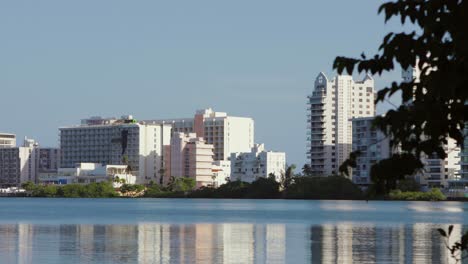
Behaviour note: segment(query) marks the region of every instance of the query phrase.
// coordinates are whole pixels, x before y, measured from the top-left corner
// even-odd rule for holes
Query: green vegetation
[[[346,178],[341,176],[331,176],[327,177],[295,177],[292,184],[289,187],[285,193],[285,198],[292,199],[350,199],[348,200],[357,199],[363,199],[364,197],[363,193],[359,187]]]
[[[234,181],[221,185],[218,189],[207,187],[199,189],[190,193],[188,197],[195,198],[240,198],[263,199],[272,199],[281,197],[280,187],[280,183],[276,182],[274,177],[267,178],[260,178],[253,182],[249,183],[238,181]]]
[[[30,192],[32,196],[37,197],[48,197],[83,198],[103,198],[114,197],[118,196],[117,192],[113,189],[112,183],[108,182],[93,183],[85,185],[76,184],[60,185],[36,185],[31,182],[25,182],[22,186],[26,191]]]
[[[420,186],[412,180],[400,181],[397,185],[403,189],[395,189],[386,196],[376,196],[368,194],[373,192],[372,185],[366,196],[359,187],[346,178],[341,176],[318,177],[302,176],[293,176],[293,167],[281,177],[281,182],[277,182],[275,175],[271,175],[267,178],[259,178],[251,183],[239,181],[230,181],[217,188],[203,187],[195,190],[196,183],[192,178],[184,177],[172,178],[169,186],[162,186],[154,182],[146,186],[138,184],[124,184],[115,191],[111,182],[103,182],[84,185],[79,184],[57,185],[38,185],[28,182],[22,185],[32,196],[37,197],[103,198],[114,197],[140,197],[163,198],[223,198],[246,199],[318,199],[357,200],[369,198],[374,199],[409,200],[425,200],[438,201],[447,199],[439,189],[433,189],[429,192],[418,192]]]
[[[402,200],[413,201],[417,200],[436,201],[441,201],[446,200],[446,198],[444,194],[438,188],[434,188],[427,192],[421,192],[409,191],[403,192],[400,190],[394,190],[389,193],[389,198],[393,200]]]
[[[170,182],[168,186],[168,190],[174,192],[184,192],[182,193],[188,192],[194,190],[196,183],[194,179],[193,178],[183,177],[178,177],[176,178],[172,177]]]
[[[134,192],[141,192],[146,189],[144,185],[136,184],[123,184],[119,189],[121,190],[119,191],[123,193]]]

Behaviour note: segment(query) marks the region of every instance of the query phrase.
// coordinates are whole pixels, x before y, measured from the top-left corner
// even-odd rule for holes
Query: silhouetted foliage
[[[346,70],[351,75],[355,69],[360,73],[365,72],[376,74],[394,70],[396,63],[404,69],[415,66],[421,69],[420,80],[407,83],[395,82],[378,92],[376,103],[382,102],[397,92],[401,92],[403,105],[394,110],[389,110],[386,115],[375,119],[375,125],[391,138],[391,145],[399,147],[406,157],[384,160],[376,164],[371,176],[379,185],[379,191],[388,192],[395,179],[400,179],[404,171],[408,176],[422,167],[417,161],[421,154],[431,155],[435,153],[440,158],[445,158],[448,152],[443,148],[449,137],[455,139],[460,146],[463,140],[463,130],[468,112],[467,100],[468,88],[468,65],[466,60],[468,53],[468,39],[466,35],[466,26],[468,22],[468,2],[457,0],[435,1],[399,1],[384,3],[378,10],[385,14],[385,22],[394,17],[400,17],[402,24],[410,23],[417,29],[409,33],[390,33],[385,36],[377,54],[369,59],[363,54],[358,58],[336,57],[333,67],[340,73]],[[348,166],[353,167],[353,163],[349,162],[339,170],[344,173]]]
[[[294,171],[296,167],[296,165],[292,164],[286,168],[286,172],[285,173],[281,175],[281,179],[280,184],[281,188],[283,191],[287,191],[293,180],[294,175]]]
[[[461,237],[460,241],[457,241],[452,244],[451,245],[452,241],[450,241],[450,237],[452,233],[454,226],[452,225],[451,224],[446,232],[444,229],[439,228],[438,231],[442,237],[444,237],[445,241],[445,245],[446,247],[450,252],[452,256],[456,261],[456,263],[459,263],[464,260],[468,258],[468,233],[466,233]]]
[[[412,177],[408,177],[403,180],[398,181],[397,185],[397,189],[402,191],[403,192],[408,192],[406,191],[415,192],[421,191],[421,187],[419,183]]]
[[[312,176],[313,173],[310,165],[308,164],[304,164],[302,168],[302,172],[303,176]]]
[[[397,92],[401,92],[403,104],[394,110],[389,110],[386,115],[375,119],[375,125],[391,138],[391,146],[398,146],[406,157],[393,157],[381,161],[374,165],[371,171],[372,180],[376,183],[376,190],[381,193],[390,191],[396,180],[401,180],[402,173],[412,174],[421,168],[421,163],[417,162],[421,154],[431,155],[435,154],[441,159],[445,158],[450,150],[444,150],[448,138],[454,138],[460,147],[464,139],[463,131],[468,113],[467,97],[468,93],[468,42],[466,25],[468,24],[468,1],[456,0],[447,0],[411,1],[400,0],[385,3],[378,9],[385,14],[385,22],[394,17],[400,17],[402,25],[407,21],[413,24],[416,29],[410,33],[390,33],[385,36],[377,54],[369,59],[363,53],[359,59],[353,58],[339,57],[335,59],[333,67],[341,74],[345,69],[351,75],[356,68],[358,72],[367,72],[380,75],[384,72],[393,70],[396,63],[404,69],[415,66],[422,70],[418,81],[414,80],[408,83],[396,82],[378,92],[376,103],[382,102]],[[467,234],[462,237],[462,242],[450,247],[453,255],[466,252]],[[352,161],[339,169],[344,174],[348,165],[353,167]]]
[[[217,189],[209,187],[204,187],[190,193],[188,197],[195,198],[239,198],[268,199],[279,198],[281,194],[279,188],[280,190],[280,183],[277,182],[274,177],[270,177],[266,178],[258,178],[255,182],[249,183],[238,181],[232,181],[222,185]]]

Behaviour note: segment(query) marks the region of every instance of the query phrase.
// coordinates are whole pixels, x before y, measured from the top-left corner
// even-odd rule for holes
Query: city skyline
[[[306,139],[304,132],[306,127],[304,97],[312,93],[314,77],[321,71],[333,76],[332,65],[335,56],[362,52],[371,53],[386,33],[396,28],[396,24],[383,25],[383,16],[377,16],[378,2],[364,3],[333,2],[313,3],[298,0],[295,4],[265,1],[250,3],[220,3],[213,1],[205,1],[208,5],[143,2],[138,5],[120,1],[93,3],[91,10],[88,3],[62,4],[53,0],[27,4],[15,1],[1,4],[0,13],[0,31],[6,40],[1,43],[0,84],[3,100],[0,110],[13,116],[0,127],[1,132],[14,133],[20,138],[26,136],[36,139],[43,146],[58,147],[58,127],[74,124],[77,120],[97,115],[105,117],[132,114],[139,120],[188,116],[196,109],[211,108],[238,116],[248,116],[256,121],[256,142],[267,144],[269,149],[283,151],[288,154],[288,162],[302,166],[306,161],[304,146]],[[399,80],[399,69],[393,74],[375,78],[377,91],[392,80]],[[378,107],[378,114],[387,108],[386,104]]]

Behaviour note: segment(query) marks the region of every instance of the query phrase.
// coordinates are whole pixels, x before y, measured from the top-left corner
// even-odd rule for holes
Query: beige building
[[[198,188],[202,186],[209,186],[213,185],[213,174],[212,170],[213,158],[213,145],[205,142],[203,138],[197,137],[196,133],[174,133],[171,140],[170,163],[170,168],[169,172],[172,177],[186,177],[193,178],[196,182],[196,187]]]

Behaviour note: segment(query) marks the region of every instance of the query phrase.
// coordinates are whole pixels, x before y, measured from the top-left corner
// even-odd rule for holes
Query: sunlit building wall
[[[61,168],[74,168],[77,163],[99,163],[105,165],[129,165],[133,175],[137,175],[137,183],[162,182],[165,175],[164,170],[165,166],[164,153],[164,146],[170,145],[171,131],[171,125],[148,124],[134,120],[132,116],[124,116],[120,119],[94,117],[82,120],[81,125],[61,128],[60,129]]]
[[[312,93],[308,98],[307,119],[307,158],[310,162],[311,170],[314,175],[328,176],[337,173],[340,165],[348,158],[349,154],[352,150],[352,125],[350,119],[358,117],[367,117],[375,115],[374,97],[374,81],[371,76],[367,75],[362,81],[357,81],[353,80],[352,76],[342,75],[337,76],[330,80],[321,72],[317,77],[314,84],[314,89]]]
[[[227,160],[232,152],[248,152],[254,146],[254,119],[246,117],[235,117],[223,112],[216,112],[209,108],[208,109],[198,110],[193,118],[166,119],[158,120],[151,120],[146,122],[153,123],[168,124],[172,126],[173,132],[190,133],[196,133],[196,137],[201,137],[205,140],[207,144],[212,144],[214,147],[214,160]]]

